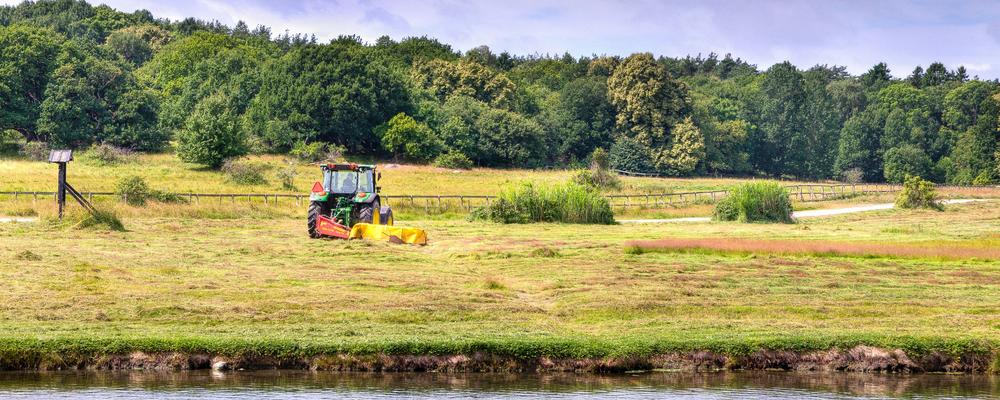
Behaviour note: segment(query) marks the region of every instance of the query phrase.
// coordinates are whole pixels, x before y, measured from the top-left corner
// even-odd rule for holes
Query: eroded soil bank
[[[463,355],[391,355],[387,354],[357,355],[339,354],[304,357],[228,356],[200,353],[162,352],[158,353],[140,352],[100,355],[62,354],[30,355],[19,358],[8,355],[0,359],[0,368],[7,370],[55,370],[78,369],[109,370],[178,370],[207,369],[228,370],[299,369],[321,371],[382,372],[589,372],[597,373],[655,369],[689,371],[750,370],[830,371],[882,373],[956,372],[973,373],[1000,373],[1000,354],[974,354],[952,355],[936,352],[920,355],[908,355],[902,350],[863,346],[846,349],[804,352],[762,350],[748,355],[735,356],[703,351],[635,357],[597,358],[520,358],[479,353]]]

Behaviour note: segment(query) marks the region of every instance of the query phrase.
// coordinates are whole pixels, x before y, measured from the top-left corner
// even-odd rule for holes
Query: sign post
[[[72,150],[51,150],[49,158],[49,163],[57,163],[59,168],[58,173],[58,189],[57,193],[58,211],[58,215],[61,222],[64,214],[66,195],[68,193],[83,207],[93,215],[96,215],[96,211],[92,205],[78,192],[67,182],[67,163],[73,160]]]
[[[73,160],[72,150],[51,150],[49,158],[49,163],[58,163],[58,188],[57,192],[58,212],[59,219],[62,220],[64,212],[67,187],[67,183],[66,179],[67,175],[67,163]]]

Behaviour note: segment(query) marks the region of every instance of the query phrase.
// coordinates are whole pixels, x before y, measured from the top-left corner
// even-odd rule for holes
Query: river
[[[170,372],[67,372],[0,372],[0,398],[147,399],[315,399],[338,398],[553,398],[580,399],[595,398],[638,399],[652,398],[715,399],[773,399],[936,398],[1000,398],[1000,376],[919,374],[907,375],[828,373],[754,372],[695,373],[661,372],[615,375],[567,374],[456,374],[434,373],[388,373],[384,374],[289,371],[240,371],[223,373],[210,371]]]

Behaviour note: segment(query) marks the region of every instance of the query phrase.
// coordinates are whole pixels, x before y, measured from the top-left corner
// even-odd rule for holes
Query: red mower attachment
[[[336,237],[343,239],[349,239],[350,235],[351,229],[327,217],[319,215],[316,227],[316,232],[326,236]]]

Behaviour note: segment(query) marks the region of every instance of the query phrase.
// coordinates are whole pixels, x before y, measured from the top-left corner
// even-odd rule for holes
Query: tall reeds
[[[614,217],[610,205],[606,198],[594,189],[573,183],[551,186],[536,186],[530,183],[524,183],[519,185],[509,186],[503,189],[494,201],[474,213],[473,218],[485,219],[501,223],[561,222],[566,223],[601,224],[614,224]]]
[[[713,214],[714,219],[724,221],[755,222],[770,222],[793,223],[791,202],[787,189],[774,182],[750,182],[736,186],[729,190],[728,195],[717,204]]]

